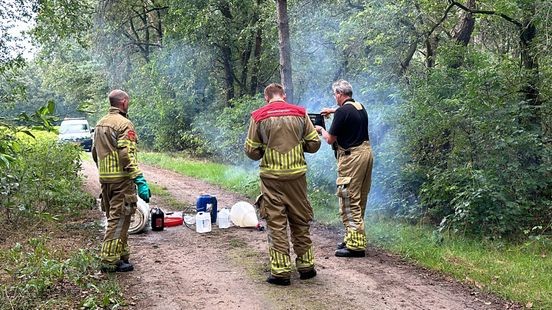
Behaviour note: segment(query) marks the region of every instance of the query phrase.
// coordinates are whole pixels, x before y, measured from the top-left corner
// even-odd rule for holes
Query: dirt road
[[[511,309],[519,307],[511,303],[414,266],[374,248],[369,248],[365,258],[338,258],[333,255],[336,243],[340,240],[340,232],[315,225],[311,232],[314,244],[318,276],[308,280],[300,280],[296,272],[292,277],[292,285],[287,287],[274,286],[265,282],[268,272],[267,234],[256,230],[233,227],[223,230],[214,227],[212,233],[200,234],[184,226],[171,227],[161,232],[148,232],[130,237],[131,259],[135,266],[135,272],[117,275],[123,286],[130,309],[462,309]],[[198,195],[205,193],[216,194],[219,206],[231,206],[237,201],[246,199],[201,181],[150,166],[141,165],[147,180],[166,188],[175,199],[193,206]],[[90,161],[84,161],[83,166],[84,174],[88,177],[86,187],[94,195],[98,195],[97,170]],[[153,196],[151,204],[167,209],[159,198]]]

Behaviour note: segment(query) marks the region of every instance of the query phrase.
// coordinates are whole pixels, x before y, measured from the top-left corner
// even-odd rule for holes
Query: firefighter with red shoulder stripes
[[[339,80],[333,83],[332,88],[338,108],[337,109],[325,108],[320,113],[327,116],[334,112],[334,117],[329,132],[320,126],[316,126],[316,129],[328,143],[333,145],[336,152],[338,175],[336,182],[340,208],[340,215],[346,231],[343,242],[339,243],[335,255],[339,257],[364,257],[367,244],[364,225],[364,218],[367,201],[371,185],[371,176],[373,164],[373,156],[369,140],[368,125],[368,115],[364,106],[353,99],[353,90],[351,84],[344,80]]]
[[[133,123],[126,117],[130,98],[127,93],[121,90],[112,90],[108,96],[111,107],[108,114],[99,121],[95,128],[92,156],[98,167],[102,193],[102,210],[106,213],[107,225],[100,253],[101,259],[101,271],[106,272],[126,272],[131,271],[135,268],[129,261],[128,231],[131,218],[136,209],[137,201],[136,192],[145,202],[149,202],[151,194],[147,183],[137,164],[137,136]]]
[[[259,208],[260,215],[267,223],[271,275],[267,279],[268,283],[279,285],[289,285],[291,275],[290,242],[288,238],[288,225],[291,235],[291,241],[296,257],[295,263],[301,279],[309,279],[316,276],[313,248],[309,230],[313,215],[313,211],[307,196],[307,187],[306,176],[307,166],[304,153],[315,153],[320,147],[321,142],[313,125],[304,108],[285,102],[286,97],[283,87],[279,84],[274,83],[267,86],[264,91],[264,97],[267,104],[252,113],[244,148],[248,157],[254,160],[260,160],[261,195],[257,199],[256,204]]]

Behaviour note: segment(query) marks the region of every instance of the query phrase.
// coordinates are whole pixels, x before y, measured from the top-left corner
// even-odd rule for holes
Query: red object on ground
[[[169,227],[181,225],[183,224],[183,218],[181,217],[172,217],[166,216],[164,219],[164,225],[165,227]]]

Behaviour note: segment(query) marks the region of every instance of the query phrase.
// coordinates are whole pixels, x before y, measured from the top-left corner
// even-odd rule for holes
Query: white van
[[[83,118],[65,118],[61,123],[59,130],[58,141],[61,142],[69,142],[78,144],[83,147],[86,151],[91,151],[92,145],[92,135],[93,129],[91,129],[87,120]]]

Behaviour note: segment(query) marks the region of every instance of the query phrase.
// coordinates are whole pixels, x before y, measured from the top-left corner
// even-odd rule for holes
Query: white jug
[[[196,232],[200,233],[204,233],[212,231],[211,230],[211,217],[209,212],[198,212],[196,215]]]
[[[219,228],[224,229],[229,228],[230,226],[230,211],[226,208],[222,208],[218,213],[217,219]]]

